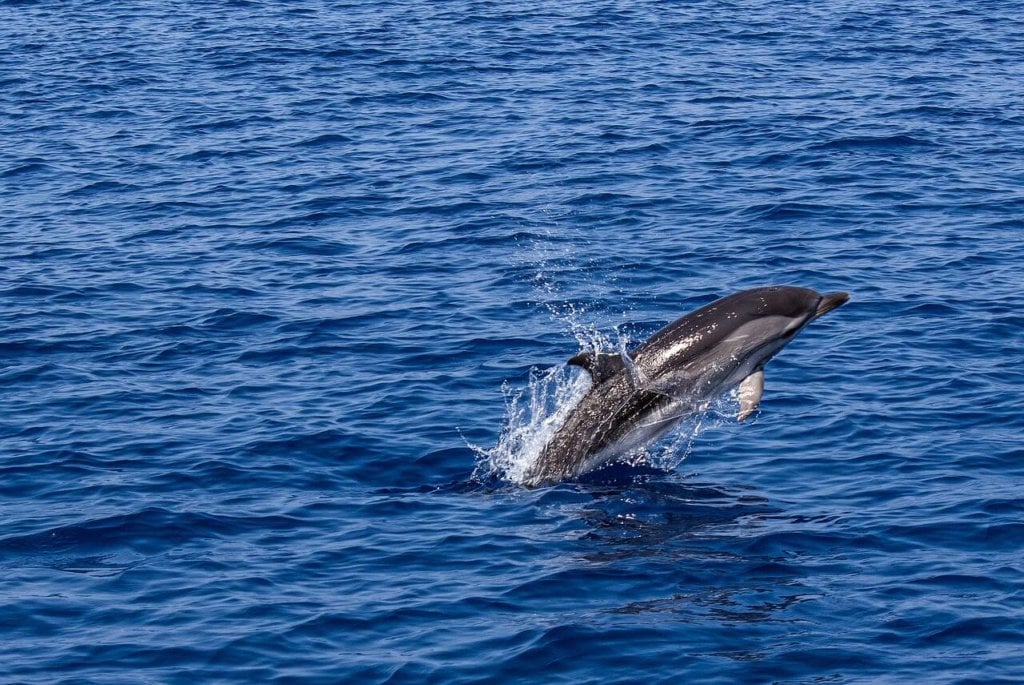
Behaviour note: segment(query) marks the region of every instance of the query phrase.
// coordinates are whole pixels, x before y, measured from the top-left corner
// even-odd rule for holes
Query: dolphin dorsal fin
[[[615,353],[591,352],[587,351],[576,355],[568,360],[567,364],[578,366],[589,372],[595,385],[603,382],[623,369],[625,365],[622,355]]]

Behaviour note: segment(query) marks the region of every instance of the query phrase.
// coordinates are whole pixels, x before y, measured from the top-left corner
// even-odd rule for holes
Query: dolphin
[[[737,385],[740,404],[738,419],[742,421],[757,410],[764,389],[764,366],[810,322],[849,301],[848,292],[820,294],[812,289],[788,286],[772,286],[746,290],[721,298],[667,325],[629,354],[585,351],[569,359],[568,364],[584,368],[591,376],[592,386],[545,445],[539,457],[527,472],[522,484],[531,488],[555,483],[581,475],[617,457],[639,449],[665,434],[681,420],[703,410],[711,400]]]

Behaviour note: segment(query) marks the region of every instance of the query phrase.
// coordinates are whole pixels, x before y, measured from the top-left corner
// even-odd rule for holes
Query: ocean
[[[165,683],[1018,683],[1024,681],[1024,134],[1024,2],[569,2],[248,0],[191,2],[0,1],[0,673],[0,682],[63,685]],[[735,290],[777,283],[851,292],[851,302],[812,325],[768,365],[761,411],[741,424],[730,394],[647,451],[647,461],[549,487],[523,488],[520,475],[588,382],[564,362],[584,348],[630,349],[670,321]]]

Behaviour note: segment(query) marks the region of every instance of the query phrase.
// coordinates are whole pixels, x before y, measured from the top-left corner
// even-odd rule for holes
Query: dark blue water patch
[[[0,172],[0,177],[7,178],[19,177],[27,175],[53,172],[58,171],[47,164],[42,160],[34,160],[26,159],[17,164],[7,168]]]
[[[128,516],[121,516],[90,520],[81,524],[71,525],[27,535],[16,536],[0,539],[0,553],[27,556],[71,552],[86,555],[111,549],[127,548],[138,553],[153,552],[145,547],[153,542],[158,537],[146,532],[158,527],[161,532],[159,539],[171,546],[183,543],[196,535],[222,535],[230,532],[229,523],[222,519],[192,515],[180,515],[160,509],[146,509]],[[143,546],[139,549],[132,549],[137,542]]]
[[[242,330],[274,322],[278,320],[276,316],[262,312],[252,311],[242,311],[226,307],[204,315],[194,322],[193,328],[198,332],[206,330],[212,330],[218,333],[235,330]]]
[[[315,136],[296,143],[297,147],[328,148],[353,142],[353,138],[339,133],[330,133]]]
[[[762,206],[756,206],[745,208],[744,213],[757,219],[773,221],[780,220],[791,220],[813,215],[827,213],[830,208],[794,202]]]

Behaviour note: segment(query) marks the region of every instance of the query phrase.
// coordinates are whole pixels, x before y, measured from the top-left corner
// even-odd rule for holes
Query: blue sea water
[[[14,683],[651,683],[868,682],[1015,683],[1024,681],[1024,101],[1024,2],[475,2],[121,2],[0,1],[0,681]],[[814,324],[769,365],[761,413],[742,425],[729,417],[731,400],[660,448],[671,469],[620,469],[600,478],[527,491],[497,463],[526,464],[531,454],[510,448],[509,433],[539,437],[525,410],[558,411],[580,388],[562,363],[590,341],[636,341],[716,296],[773,282],[852,292],[852,302]]]

